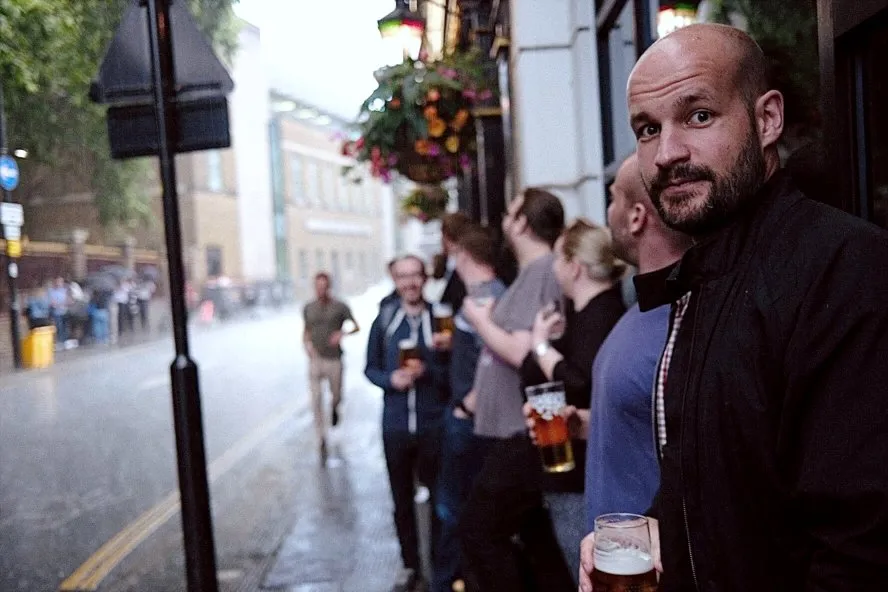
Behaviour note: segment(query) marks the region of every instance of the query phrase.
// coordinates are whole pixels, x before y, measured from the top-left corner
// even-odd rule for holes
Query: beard
[[[744,202],[750,199],[764,184],[766,172],[766,164],[758,138],[751,129],[733,166],[725,177],[720,177],[709,167],[688,163],[679,163],[665,169],[660,169],[648,187],[650,197],[662,220],[670,228],[695,237],[704,236],[726,225]],[[702,206],[694,206],[691,195],[672,196],[664,203],[662,194],[673,182],[707,181],[711,187]]]

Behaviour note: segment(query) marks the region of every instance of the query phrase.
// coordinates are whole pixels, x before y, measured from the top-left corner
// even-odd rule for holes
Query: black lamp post
[[[380,34],[384,40],[390,40],[400,43],[404,58],[416,59],[418,57],[425,31],[425,20],[423,16],[411,10],[407,0],[395,0],[395,9],[377,22]]]

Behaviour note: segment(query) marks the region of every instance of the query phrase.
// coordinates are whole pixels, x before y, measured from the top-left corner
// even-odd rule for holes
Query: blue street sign
[[[19,182],[19,169],[14,159],[8,155],[0,156],[0,185],[4,190],[11,191],[15,189]]]

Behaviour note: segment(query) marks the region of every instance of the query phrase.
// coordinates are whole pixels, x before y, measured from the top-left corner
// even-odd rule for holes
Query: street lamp
[[[661,6],[657,19],[657,32],[659,39],[674,31],[697,22],[697,8],[694,2],[678,2],[667,6]]]
[[[425,30],[425,21],[423,16],[411,10],[407,0],[395,0],[395,9],[384,17],[378,20],[378,27],[381,37],[388,43],[396,44],[401,51],[404,59],[408,58],[417,59],[419,55]]]

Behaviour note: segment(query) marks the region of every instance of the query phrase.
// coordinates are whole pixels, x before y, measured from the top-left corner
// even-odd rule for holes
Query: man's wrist
[[[465,405],[464,400],[459,400],[455,403],[455,407],[464,413],[467,417],[472,418],[474,417],[474,412],[470,411]]]

